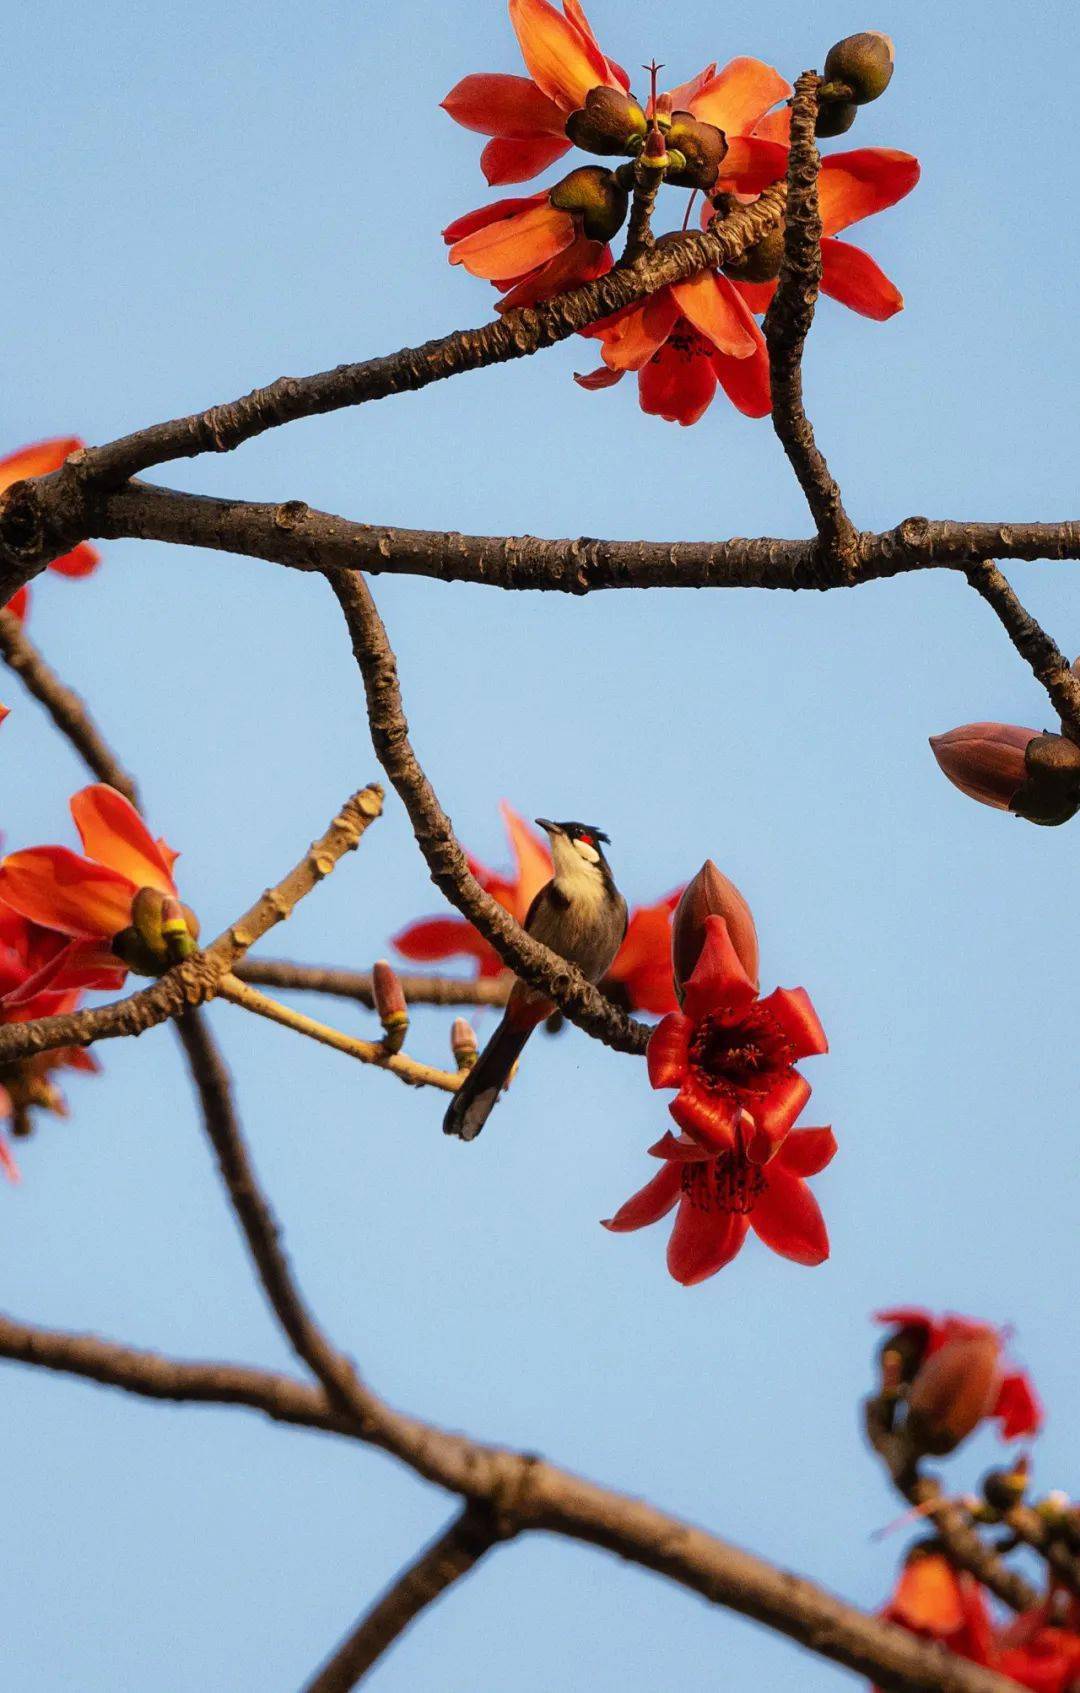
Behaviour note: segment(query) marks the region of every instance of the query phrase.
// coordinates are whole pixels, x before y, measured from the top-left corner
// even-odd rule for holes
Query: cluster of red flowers
[[[574,145],[591,154],[644,160],[669,184],[704,193],[703,226],[735,204],[751,202],[787,172],[790,85],[775,69],[753,58],[735,58],[718,72],[715,62],[680,86],[658,93],[637,101],[625,70],[602,52],[578,0],[563,0],[562,14],[547,0],[509,0],[510,19],[529,75],[467,75],[448,95],[442,105],[457,123],[491,137],[480,158],[490,185],[525,182],[557,161]],[[740,412],[758,418],[770,410],[768,356],[756,318],[772,301],[782,254],[782,237],[767,237],[736,263],[663,289],[582,331],[601,342],[601,369],[576,379],[587,389],[607,387],[636,372],[642,410],[685,425],[698,421],[720,386]],[[581,166],[550,189],[497,202],[459,217],[443,231],[451,262],[500,288],[499,311],[532,305],[605,274],[614,262],[609,243],[626,218],[635,167]],[[864,148],[826,158],[820,176],[822,290],[860,314],[883,321],[902,309],[902,296],[867,253],[835,238],[846,227],[898,202],[919,180],[918,160],[892,149]],[[872,88],[879,93],[891,73],[891,43],[882,36],[862,38],[882,62]]]

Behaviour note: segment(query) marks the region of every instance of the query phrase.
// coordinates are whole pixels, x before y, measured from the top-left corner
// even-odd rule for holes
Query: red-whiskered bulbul
[[[526,933],[578,967],[591,983],[599,981],[611,966],[627,931],[627,904],[615,885],[601,845],[609,840],[599,829],[576,822],[556,823],[539,817],[536,821],[550,837],[554,874],[533,900],[523,924]],[[518,979],[513,986],[502,1021],[453,1098],[444,1120],[444,1131],[469,1141],[479,1135],[532,1031],[555,1009],[545,996]]]

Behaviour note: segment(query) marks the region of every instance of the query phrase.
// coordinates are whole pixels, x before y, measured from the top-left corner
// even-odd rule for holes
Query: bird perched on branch
[[[593,826],[571,821],[559,823],[538,817],[535,821],[550,837],[554,874],[535,897],[524,920],[524,929],[532,937],[578,967],[591,983],[600,980],[611,966],[627,930],[627,905],[614,882],[602,848],[609,837]],[[513,988],[502,1021],[453,1098],[444,1120],[444,1132],[470,1141],[480,1133],[532,1031],[555,1009],[545,996],[518,979]]]

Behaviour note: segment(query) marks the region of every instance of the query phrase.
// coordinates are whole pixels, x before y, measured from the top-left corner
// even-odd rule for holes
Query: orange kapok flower
[[[711,914],[705,918],[705,939],[696,966],[685,983],[682,1009],[665,1017],[653,1033],[648,1050],[649,1081],[655,1089],[679,1089],[668,1109],[682,1133],[709,1155],[745,1148],[755,1163],[764,1164],[776,1153],[810,1096],[811,1088],[794,1065],[802,1058],[827,1051],[827,1040],[805,989],[777,989],[763,1000],[735,949],[725,918]]]
[[[464,215],[443,230],[451,265],[461,265],[473,275],[490,281],[504,293],[496,305],[501,312],[528,305],[602,275],[612,266],[609,239],[624,219],[629,198],[611,172],[597,167],[583,167],[550,189],[528,197],[503,200]]]
[[[661,1172],[602,1225],[614,1232],[629,1232],[659,1221],[677,1205],[678,1210],[666,1257],[670,1275],[683,1285],[695,1285],[716,1273],[738,1254],[750,1228],[775,1252],[799,1264],[814,1266],[828,1258],[829,1246],[824,1220],[806,1179],[822,1171],[835,1155],[836,1143],[830,1128],[792,1129],[769,1164],[763,1166],[748,1157],[741,1133],[735,1135],[730,1149],[718,1155],[706,1153],[687,1137],[667,1136],[650,1151],[664,1160]]]
[[[0,494],[18,481],[57,471],[71,454],[85,444],[77,437],[51,439],[23,448],[0,459]],[[81,543],[70,552],[52,561],[48,568],[68,577],[82,577],[93,571],[101,560],[98,551],[87,543]],[[23,586],[5,607],[21,619],[25,616],[29,605],[29,590]]]
[[[1005,1336],[992,1325],[951,1314],[936,1317],[921,1308],[899,1307],[876,1313],[876,1321],[892,1326],[896,1332],[885,1341],[882,1353],[896,1359],[906,1408],[904,1431],[915,1449],[940,1456],[955,1450],[985,1419],[997,1421],[1004,1440],[1037,1435],[1042,1423],[1042,1408],[1029,1377],[1024,1371],[1006,1369],[1002,1356]]]
[[[924,1638],[938,1641],[957,1655],[986,1666],[991,1662],[993,1639],[991,1620],[983,1590],[973,1576],[952,1566],[934,1542],[918,1545],[909,1553],[890,1600],[881,1613],[882,1617]]]
[[[193,913],[180,905],[171,870],[177,855],[161,840],[153,839],[136,810],[124,796],[106,784],[93,784],[72,797],[70,807],[86,856],[52,844],[9,854],[0,863],[0,901],[31,921],[68,938],[67,944],[6,1002],[16,1004],[47,989],[118,986],[130,968],[141,974],[157,974],[193,950],[198,929]]]

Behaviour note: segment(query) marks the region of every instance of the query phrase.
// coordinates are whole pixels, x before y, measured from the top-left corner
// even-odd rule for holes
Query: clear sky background
[[[666,1278],[663,1228],[615,1239],[596,1226],[643,1178],[667,1112],[638,1064],[569,1032],[531,1047],[517,1086],[475,1147],[443,1140],[441,1096],[411,1091],[221,1004],[209,1013],[233,1068],[248,1132],[305,1288],[331,1333],[391,1402],[479,1435],[523,1446],[664,1505],[872,1607],[885,1599],[903,1541],[869,1538],[896,1510],[857,1431],[879,1304],[913,1300],[1009,1323],[1050,1407],[1038,1481],[1073,1486],[1077,1252],[1076,828],[1037,830],[967,802],[937,774],[925,737],[979,717],[1047,726],[1050,708],[988,611],[959,579],[929,573],[831,595],[653,591],[569,600],[404,580],[373,584],[396,648],[416,746],[464,841],[491,863],[506,857],[496,805],[599,821],[630,900],[653,900],[713,856],[753,903],[765,985],[806,985],[830,1035],[807,1120],[835,1124],[841,1154],[816,1184],[832,1233],[833,1259],[813,1272],[776,1259],[753,1239],[733,1267],[692,1291]],[[477,139],[452,126],[437,103],[465,72],[520,67],[501,1],[129,4],[16,8],[5,29],[3,293],[6,325],[0,449],[75,430],[91,441],[489,317],[488,287],[446,267],[439,229],[486,198]],[[935,4],[715,7],[592,0],[600,40],[632,67],[656,55],[679,81],[708,59],[752,52],[795,75],[850,30],[880,26],[897,39],[896,80],[849,139],[917,151],[925,176],[907,202],[853,232],[905,290],[907,310],[884,326],[823,302],[807,360],[808,402],[855,520],[876,529],[908,515],[1049,520],[1077,515],[1075,142],[1058,101],[1076,80],[1080,19],[1072,7]],[[174,1409],[6,1365],[0,1374],[3,1683],[14,1692],[290,1693],[453,1505],[382,1456],[227,1410]],[[31,630],[62,675],[85,693],[142,786],[151,823],[181,849],[181,886],[211,934],[285,869],[350,790],[376,774],[357,677],[332,596],[319,581],[256,561],[124,541],[90,582],[37,582]],[[206,493],[305,501],[361,520],[489,532],[700,538],[808,531],[802,500],[771,431],[720,402],[688,432],[639,414],[632,384],[591,396],[570,381],[593,361],[581,343],[408,396],[276,430],[228,457],[169,466],[159,479]],[[103,1076],[72,1080],[70,1122],[48,1122],[22,1153],[24,1185],[0,1194],[0,1303],[18,1316],[188,1354],[287,1365],[216,1184],[174,1037],[167,1028],[102,1050]],[[829,1693],[844,1673],[601,1553],[534,1538],[503,1551],[418,1626],[376,1673],[382,1693],[747,1688]],[[403,923],[440,905],[394,798],[385,819],[266,952],[366,967]],[[86,776],[11,678],[0,819],[8,845],[72,839],[65,800]],[[1016,587],[1071,653],[1080,650],[1074,564],[1015,567]],[[450,1017],[418,1014],[410,1046],[441,1062]],[[960,1488],[998,1451],[987,1435],[948,1465]],[[349,1029],[371,1024],[341,1004],[326,1010]]]

